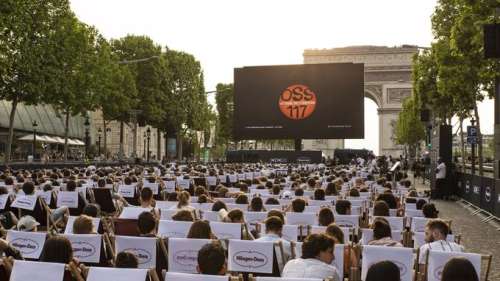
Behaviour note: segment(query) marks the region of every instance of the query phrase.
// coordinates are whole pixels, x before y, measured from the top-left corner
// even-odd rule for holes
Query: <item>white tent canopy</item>
[[[64,138],[58,137],[52,137],[44,135],[36,135],[36,141],[46,143],[52,143],[63,144],[65,143]],[[68,145],[82,146],[86,144],[85,143],[77,139],[72,139],[68,138]],[[23,141],[33,141],[33,134],[28,134],[18,139],[18,140]]]

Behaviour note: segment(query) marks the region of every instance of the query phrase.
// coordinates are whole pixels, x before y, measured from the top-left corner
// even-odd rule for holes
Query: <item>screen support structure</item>
[[[302,151],[302,139],[296,139],[294,140],[295,142],[295,151]]]

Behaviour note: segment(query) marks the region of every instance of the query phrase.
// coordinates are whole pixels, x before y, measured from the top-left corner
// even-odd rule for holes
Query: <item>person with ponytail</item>
[[[195,210],[196,209],[191,206],[190,205],[190,200],[191,198],[189,192],[185,191],[181,191],[183,192],[178,193],[177,197],[178,203],[177,205],[172,207],[172,209],[183,210],[187,210],[191,212],[194,212]]]

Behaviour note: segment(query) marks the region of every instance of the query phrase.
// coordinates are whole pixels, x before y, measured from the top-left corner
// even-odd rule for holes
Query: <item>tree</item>
[[[414,96],[412,96],[403,102],[403,109],[399,114],[395,128],[395,138],[397,143],[402,145],[406,145],[410,148],[410,152],[412,156],[413,156],[419,142],[425,138],[425,131],[424,124],[420,120],[420,110],[418,106],[417,102]]]
[[[9,163],[11,156],[11,147],[13,142],[14,122],[18,103],[22,103],[35,105],[43,101],[43,94],[47,92],[56,79],[55,70],[58,53],[53,53],[54,40],[53,35],[58,32],[59,23],[72,16],[70,11],[69,2],[65,0],[32,1],[28,0],[1,0],[0,5],[0,98],[11,102],[11,109],[9,119],[9,131],[6,149],[5,164]]]
[[[96,92],[99,89],[97,76],[99,73],[99,58],[97,54],[99,47],[99,36],[97,30],[82,23],[74,16],[63,19],[57,27],[57,32],[52,35],[53,39],[55,43],[52,47],[52,53],[57,54],[57,67],[53,69],[53,73],[57,77],[53,86],[45,95],[45,99],[64,117],[64,122],[65,126],[64,135],[65,142],[64,147],[64,161],[66,161],[68,156],[68,146],[69,120],[71,116],[82,115],[88,111],[97,109],[98,105],[98,96]]]
[[[163,55],[170,71],[170,78],[162,91],[164,92],[164,114],[162,120],[168,130],[176,135],[178,147],[178,159],[182,159],[182,138],[186,134],[188,129],[195,130],[200,130],[206,127],[209,120],[208,105],[203,84],[204,80],[200,64],[192,55],[182,52],[168,49]]]
[[[225,84],[219,83],[216,87],[216,107],[218,115],[217,126],[217,132],[216,143],[221,143],[228,147],[229,141],[233,141],[233,113],[234,111],[233,104],[234,89],[233,84]]]

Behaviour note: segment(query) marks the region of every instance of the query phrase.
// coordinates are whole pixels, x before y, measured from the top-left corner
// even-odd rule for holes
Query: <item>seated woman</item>
[[[208,221],[204,221],[200,220],[199,221],[195,221],[191,226],[187,236],[187,238],[200,239],[217,239],[213,233],[212,233],[210,225]]]
[[[400,247],[404,247],[401,243],[392,239],[392,234],[390,226],[386,219],[381,217],[378,217],[374,219],[372,226],[373,232],[373,240],[367,243],[370,245],[381,246]]]
[[[73,258],[73,252],[72,248],[71,243],[66,237],[60,236],[54,236],[47,239],[45,243],[40,256],[39,261],[43,262],[62,263],[66,264],[67,266],[64,277],[64,281],[72,280],[75,281],[82,281],[86,280],[82,277],[82,269],[84,268],[79,267],[79,264],[77,260]]]
[[[339,244],[346,244],[349,242],[344,240],[344,233],[340,227],[339,227],[334,223],[333,223],[328,226],[325,233],[335,239],[335,242]],[[351,267],[357,267],[358,265],[358,259],[355,251],[351,248],[345,248],[344,251],[344,256],[350,258],[345,258],[344,261],[344,272],[347,273]],[[349,240],[349,237],[347,237],[347,240]]]
[[[337,268],[331,264],[334,258],[334,250],[335,242],[333,238],[325,234],[312,234],[307,236],[302,245],[302,257],[288,261],[283,270],[282,277],[295,278],[316,278],[323,279],[333,277],[333,281],[339,281],[340,279]]]

